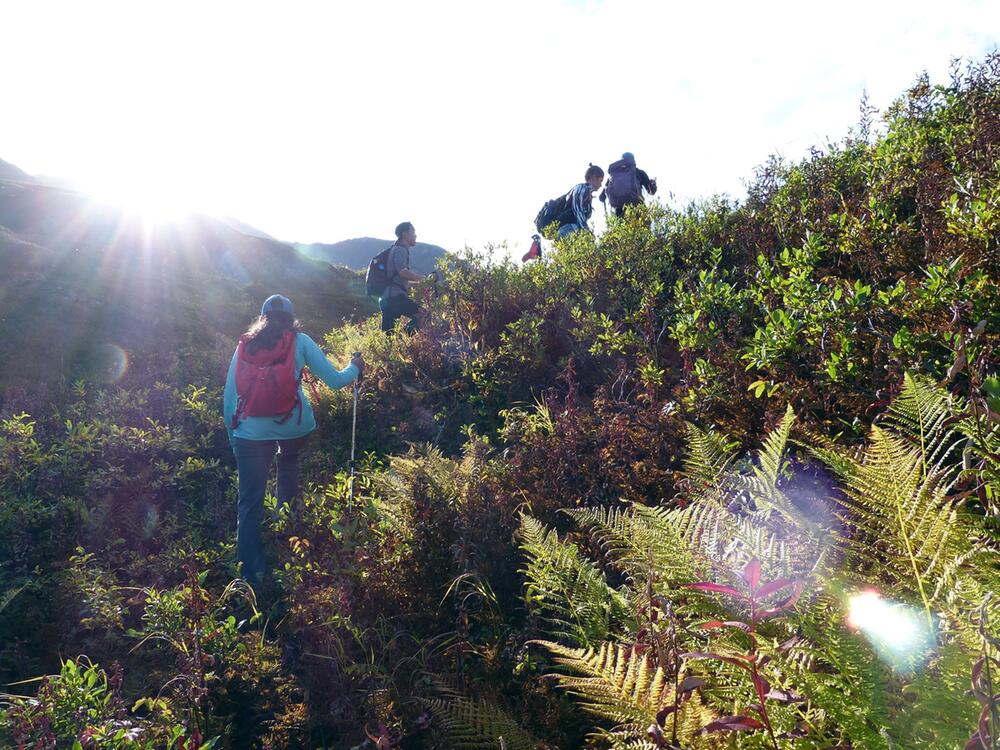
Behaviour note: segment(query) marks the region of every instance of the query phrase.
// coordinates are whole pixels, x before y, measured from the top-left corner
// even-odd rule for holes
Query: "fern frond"
[[[888,702],[890,673],[861,635],[843,627],[847,615],[841,598],[834,593],[819,591],[793,613],[803,640],[789,652],[785,663],[807,699],[807,714],[818,729],[844,732],[854,746],[880,750],[889,750],[880,730],[889,723],[890,709]],[[827,581],[827,591],[838,591],[841,584],[835,580]]]
[[[703,430],[694,425],[688,424],[688,451],[684,461],[684,473],[691,481],[696,491],[714,484],[727,473],[735,460],[737,443],[716,432]]]
[[[840,479],[847,480],[854,474],[863,457],[863,452],[855,451],[849,452],[838,448],[809,446],[809,453],[827,465]]]
[[[849,548],[870,571],[889,572],[897,584],[920,596],[929,618],[932,605],[952,582],[959,569],[975,553],[969,520],[947,501],[953,473],[927,466],[921,449],[910,446],[884,430],[874,426],[871,435],[871,444],[861,463],[854,463],[848,468],[840,464],[830,465],[844,480],[846,497],[836,499],[844,511],[840,516],[850,533]]]
[[[765,486],[772,491],[776,489],[778,480],[784,460],[784,456],[792,426],[795,420],[795,415],[790,403],[784,415],[776,428],[769,433],[757,455],[757,464],[754,468],[754,473]]]
[[[678,508],[667,511],[659,511],[659,522],[670,526],[688,548],[693,558],[697,560],[719,562],[724,561],[736,531],[736,521],[714,492],[708,492],[682,509]],[[657,512],[649,508],[650,513]]]
[[[649,653],[638,653],[634,647],[607,642],[598,648],[574,649],[549,641],[535,641],[550,652],[557,664],[567,669],[569,674],[555,674],[559,685],[577,699],[582,709],[602,719],[613,722],[614,726],[609,734],[614,736],[620,747],[646,747],[649,740],[647,731],[660,709],[675,703],[673,685],[662,668],[655,664]],[[697,731],[716,717],[703,705],[698,694],[694,694],[681,707],[678,717],[678,740],[688,744]]]
[[[924,465],[939,470],[950,461],[953,465],[957,463],[954,459],[956,455],[961,453],[962,435],[950,425],[951,417],[965,409],[962,400],[927,379],[915,377],[906,372],[900,394],[895,398],[883,420],[886,426],[899,436],[914,442],[919,448]]]
[[[559,540],[555,530],[547,530],[540,522],[528,515],[522,514],[519,535],[527,563],[522,571],[526,578],[525,600],[530,611],[544,622],[549,635],[569,636],[574,642],[585,645],[606,639],[616,627],[631,621],[627,597],[609,585],[597,565],[582,555],[574,544]]]
[[[915,747],[942,750],[966,747],[971,727],[975,727],[979,708],[977,701],[968,694],[970,669],[976,656],[956,641],[949,641],[939,645],[932,661],[907,685],[907,692],[913,699],[907,710],[896,715],[897,721],[890,728],[890,735],[898,741],[900,747]]]
[[[653,508],[638,504],[628,509],[591,508],[568,511],[581,524],[594,528],[594,532],[615,563],[636,582],[654,578],[657,593],[674,598],[673,584],[718,577],[742,568],[750,559],[757,557],[772,576],[801,577],[815,571],[823,553],[819,537],[797,537],[790,542],[754,517],[737,518],[709,494],[685,508]]]
[[[414,534],[413,513],[414,495],[418,492],[452,503],[456,502],[460,494],[459,484],[463,477],[463,463],[444,456],[440,450],[430,445],[411,446],[406,454],[391,457],[388,470],[375,475],[374,480],[377,491],[374,503],[386,531],[390,531],[398,538],[405,541],[411,540]]]
[[[734,485],[742,489],[749,501],[745,512],[757,517],[757,522],[766,525],[796,544],[813,540],[821,531],[820,527],[799,511],[779,487],[779,481],[787,459],[785,454],[788,447],[790,433],[795,421],[794,412],[789,404],[779,424],[768,434],[753,466],[751,473],[737,477]]]
[[[539,641],[554,657],[554,662],[584,676],[558,675],[559,684],[580,700],[581,707],[593,714],[620,724],[629,724],[644,729],[662,706],[670,703],[672,688],[663,669],[655,665],[647,654],[637,654],[635,650],[625,645],[605,642],[597,648],[575,649],[549,641]]]
[[[591,528],[602,547],[616,565],[634,579],[644,580],[649,577],[651,565],[661,579],[679,581],[693,581],[694,563],[690,546],[671,522],[671,512],[664,509],[636,505],[628,508],[589,508],[566,511],[582,526]]]
[[[506,712],[494,703],[484,700],[473,700],[452,697],[443,699],[421,699],[421,703],[431,712],[448,738],[449,747],[460,750],[536,750],[542,743],[525,730]]]

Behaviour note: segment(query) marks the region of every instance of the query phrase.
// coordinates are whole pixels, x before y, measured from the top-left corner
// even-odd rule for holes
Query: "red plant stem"
[[[673,661],[674,691],[674,695],[675,709],[673,713],[672,730],[671,740],[672,744],[677,745],[678,717],[680,710],[679,680],[680,662],[677,645],[677,634],[672,607],[668,602],[666,613],[669,619],[672,657]]]
[[[758,697],[761,711],[761,716],[770,737],[775,750],[780,750],[773,729],[766,706],[766,698],[760,686],[762,681],[758,668],[758,644],[756,636],[757,614],[757,606],[756,593],[751,585],[749,595],[751,612],[749,637],[751,641],[752,654],[751,671],[754,689]]]

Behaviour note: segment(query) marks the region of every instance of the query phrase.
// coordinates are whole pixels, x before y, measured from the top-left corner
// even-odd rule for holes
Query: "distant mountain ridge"
[[[366,270],[372,257],[393,244],[393,240],[364,237],[346,240],[334,243],[295,243],[294,247],[307,256],[325,261],[335,265],[341,265],[356,271]],[[412,271],[421,274],[427,274],[435,269],[437,259],[447,253],[445,249],[436,245],[418,242],[411,250],[410,261]]]
[[[30,175],[14,165],[1,159],[0,160],[0,179],[25,182],[31,182],[35,180]]]
[[[226,215],[226,216],[217,217],[221,222],[240,232],[249,236],[257,237],[271,240],[280,241],[271,235],[244,222],[235,217]]]

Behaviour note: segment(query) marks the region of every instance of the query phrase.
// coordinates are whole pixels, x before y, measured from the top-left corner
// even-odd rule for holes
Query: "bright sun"
[[[81,188],[102,202],[120,206],[126,213],[137,215],[150,222],[162,222],[176,219],[196,209],[205,189],[204,180],[199,179],[198,169],[192,165],[191,158],[196,146],[177,133],[171,141],[138,131],[124,135],[118,151],[105,151],[101,154],[100,171],[81,181]]]
[[[157,179],[155,175],[150,175],[140,180],[125,180],[113,183],[103,182],[86,188],[98,200],[119,206],[128,213],[140,215],[146,220],[159,223],[176,219],[193,210],[193,206],[185,200],[182,187],[164,179]]]

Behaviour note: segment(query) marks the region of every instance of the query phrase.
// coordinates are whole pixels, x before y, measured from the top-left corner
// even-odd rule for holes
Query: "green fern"
[[[714,431],[705,431],[689,423],[688,428],[688,451],[684,460],[684,473],[696,491],[713,486],[719,479],[727,474],[736,458],[735,450],[737,443]]]
[[[795,415],[791,405],[787,405],[785,413],[775,430],[769,433],[762,447],[758,452],[758,464],[754,468],[753,473],[766,489],[772,491],[776,490],[778,481],[785,459],[785,453],[791,430],[795,420]]]
[[[964,438],[952,425],[954,416],[964,410],[964,402],[945,389],[937,386],[929,380],[917,378],[906,372],[900,394],[893,401],[883,421],[892,432],[913,442],[919,447],[922,463],[929,470],[943,471],[947,465],[948,470],[958,472],[961,461],[954,460],[961,454]]]
[[[541,742],[521,727],[508,713],[492,702],[484,700],[471,700],[460,697],[421,699],[421,703],[432,713],[448,740],[448,747],[457,750],[536,750],[542,746]]]
[[[978,704],[968,696],[970,670],[975,657],[960,641],[954,639],[940,645],[933,659],[903,690],[912,702],[898,715],[890,730],[891,735],[899,740],[899,747],[917,747],[929,750],[950,750],[964,747],[976,724]]]
[[[625,508],[586,508],[567,511],[579,524],[592,529],[598,541],[613,563],[633,579],[645,581],[649,576],[650,566],[657,571],[662,580],[693,581],[695,563],[691,551],[691,547],[671,520],[671,513],[664,509],[655,509],[637,505]]]
[[[536,641],[552,654],[556,663],[571,673],[555,675],[560,686],[578,699],[581,708],[600,719],[612,722],[613,728],[605,734],[613,736],[619,747],[655,748],[648,735],[649,726],[657,723],[657,712],[675,702],[673,684],[661,666],[657,665],[648,653],[640,653],[636,647],[606,642],[596,648],[574,649],[549,641]],[[689,745],[699,729],[716,717],[702,703],[696,692],[682,705],[678,718],[678,740]]]
[[[843,510],[840,517],[849,533],[844,539],[845,545],[868,573],[881,582],[888,578],[891,584],[918,595],[929,618],[933,616],[932,607],[953,582],[959,570],[975,553],[972,521],[947,500],[956,473],[949,468],[935,468],[924,463],[924,452],[880,428],[873,427],[869,447],[860,463],[829,464],[840,475],[845,485],[845,496],[837,499]]]
[[[582,556],[575,545],[560,540],[554,530],[548,532],[542,524],[530,516],[522,513],[519,535],[526,560],[525,568],[521,571],[526,577],[525,600],[529,608],[544,624],[546,632],[551,635],[564,635],[580,646],[607,639],[618,626],[631,621],[628,598],[608,584],[603,574],[594,563]]]
[[[811,725],[832,735],[829,740],[850,739],[855,746],[873,750],[888,749],[887,741],[880,731],[889,723],[890,709],[888,702],[891,674],[860,635],[844,627],[847,614],[841,597],[832,593],[818,592],[794,615],[801,638],[800,643],[791,649],[785,662],[785,668],[791,673],[807,699],[806,715]],[[840,583],[835,580],[826,580],[828,591],[839,591]]]
[[[577,522],[592,530],[609,562],[627,574],[634,602],[645,602],[650,581],[655,595],[670,600],[682,624],[703,616],[720,617],[731,603],[712,595],[679,594],[675,585],[696,580],[724,581],[753,557],[760,560],[769,577],[812,578],[814,592],[800,600],[788,620],[761,632],[768,642],[760,647],[771,655],[768,679],[805,695],[805,704],[774,706],[775,721],[786,729],[803,721],[815,746],[846,745],[884,750],[906,747],[950,748],[968,735],[976,705],[965,692],[974,652],[975,633],[966,613],[991,589],[1000,588],[997,571],[990,561],[983,518],[963,512],[955,498],[957,483],[963,478],[962,451],[975,440],[961,420],[963,403],[929,383],[908,377],[900,397],[860,449],[844,449],[825,439],[809,450],[832,468],[842,487],[834,496],[840,527],[828,528],[804,518],[783,492],[782,482],[794,416],[790,408],[749,465],[738,467],[723,437],[692,428],[687,468],[689,493],[686,508],[623,507],[569,511]],[[673,699],[662,670],[650,656],[613,642],[589,649],[543,642],[558,664],[570,670],[557,679],[587,712],[614,726],[596,731],[607,747],[653,748],[646,733],[657,710]],[[922,602],[937,643],[912,658],[911,671],[901,671],[881,661],[863,635],[847,627],[844,607],[859,578],[876,585],[886,597]],[[713,665],[707,698],[720,713],[739,713],[747,700],[745,677],[724,665]],[[738,648],[739,633],[712,635],[712,648]],[[758,747],[761,735],[729,735],[733,747]],[[682,628],[679,639],[704,651],[704,637]],[[587,565],[574,546],[568,570]],[[776,646],[795,631],[800,639],[788,649]],[[699,704],[701,725],[713,711]]]
[[[413,539],[414,528],[412,521],[414,488],[419,487],[436,497],[444,498],[456,503],[459,492],[456,485],[460,478],[461,464],[444,456],[436,447],[426,445],[413,447],[404,455],[391,457],[390,470],[377,474],[375,484],[378,491],[374,503],[385,530],[391,532],[404,542]]]

